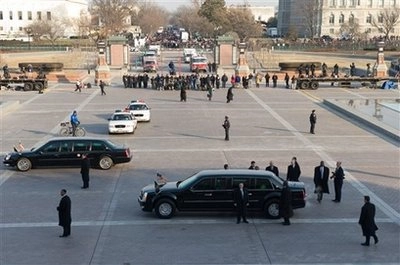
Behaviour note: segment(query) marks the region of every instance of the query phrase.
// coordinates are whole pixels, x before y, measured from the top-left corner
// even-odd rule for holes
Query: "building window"
[[[51,20],[51,13],[49,10],[46,14],[47,16],[47,20]]]
[[[337,3],[337,0],[330,0],[329,4],[330,2],[330,7],[336,7]]]
[[[366,18],[366,23],[367,23],[371,24],[372,22],[372,16],[370,13]]]
[[[3,13],[4,12],[0,11],[0,20],[3,20]]]
[[[13,20],[13,12],[11,11],[9,11],[9,19],[12,20]]]
[[[37,20],[42,20],[41,11],[38,11],[37,14]]]
[[[27,14],[28,20],[32,20],[32,12],[30,11],[29,10]]]
[[[340,5],[341,7],[345,7],[346,6],[346,2],[348,1],[344,0],[340,0]]]
[[[22,15],[22,11],[18,11],[18,19],[21,20],[23,19]]]
[[[23,31],[23,27],[19,27],[19,31],[22,32]]]
[[[396,7],[396,0],[390,0],[390,7]]]
[[[379,0],[379,5],[378,3],[379,7],[384,7],[384,0]]]
[[[331,14],[329,18],[329,24],[334,24],[335,22],[335,18],[334,14]]]
[[[354,14],[351,14],[349,17],[349,23],[352,24],[354,23]]]
[[[367,6],[370,7],[374,6],[373,5],[373,0],[368,0]]]
[[[350,0],[350,5],[351,7],[355,7],[356,6],[356,2],[358,1],[354,0]]]
[[[380,14],[378,17],[378,23],[383,23],[384,18],[383,15],[384,14]]]
[[[365,30],[366,33],[371,33],[372,31],[372,29],[370,28],[366,28],[366,32]]]
[[[344,23],[344,16],[342,13],[339,17],[339,22],[340,24]]]
[[[334,29],[332,28],[329,30],[330,34],[334,34]]]
[[[10,31],[13,31],[13,27],[10,27]]]
[[[3,31],[3,26],[0,26],[0,31]]]

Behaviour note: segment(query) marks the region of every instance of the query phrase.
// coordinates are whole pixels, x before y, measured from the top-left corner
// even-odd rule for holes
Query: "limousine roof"
[[[230,175],[235,176],[233,175],[248,176],[275,176],[272,172],[263,170],[259,170],[239,169],[227,169],[229,170],[222,169],[218,169],[216,170],[204,170],[200,171],[195,175],[201,176],[205,175],[224,176]]]

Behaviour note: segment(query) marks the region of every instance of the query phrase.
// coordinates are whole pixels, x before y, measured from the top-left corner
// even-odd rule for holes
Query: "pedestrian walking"
[[[338,161],[336,164],[336,168],[334,172],[332,173],[331,180],[333,177],[334,181],[335,197],[334,201],[333,199],[332,201],[338,203],[341,201],[342,190],[343,182],[344,178],[345,179],[344,175],[345,176],[344,172],[341,166],[342,162]]]
[[[317,195],[317,200],[319,203],[321,202],[323,197],[323,193],[325,193],[329,194],[329,188],[328,184],[329,176],[329,172],[330,172],[329,168],[324,165],[324,161],[321,161],[319,166],[315,167],[314,170],[314,179],[315,189],[314,193],[318,194]]]
[[[291,89],[296,89],[296,77],[294,74],[291,79]]]
[[[207,97],[209,100],[210,102],[212,99],[213,94],[213,90],[212,86],[211,86],[207,84]]]
[[[226,88],[226,84],[228,80],[228,78],[226,74],[224,73],[222,77],[221,78],[222,84],[222,88]]]
[[[233,91],[234,85],[233,85],[228,89],[227,94],[227,102],[225,103],[228,103],[233,100]]]
[[[271,161],[269,162],[269,166],[267,166],[265,170],[268,171],[273,172],[278,178],[279,176],[279,171],[278,167],[274,165],[273,161]]]
[[[77,80],[75,84],[76,85],[76,89],[73,91],[75,92],[79,90],[80,93],[81,91],[82,84],[80,80]]]
[[[290,78],[288,74],[289,73],[285,73],[285,77],[284,78],[287,90],[288,89],[290,88],[289,84]]]
[[[234,198],[234,206],[236,207],[237,213],[237,224],[239,224],[241,220],[242,219],[244,223],[248,223],[246,216],[247,216],[247,207],[249,203],[249,193],[247,189],[248,188],[245,188],[243,183],[239,183],[239,184],[238,188],[234,190],[233,194]]]
[[[296,157],[293,157],[290,164],[287,169],[287,181],[299,181],[299,178],[301,174],[301,170]]]
[[[356,75],[356,67],[354,61],[350,66],[350,76],[352,77]]]
[[[364,196],[364,205],[361,209],[360,217],[358,222],[361,226],[363,235],[366,239],[364,243],[360,244],[364,246],[369,246],[370,244],[370,238],[371,236],[374,238],[374,242],[376,245],[379,241],[376,232],[378,228],[375,222],[375,206],[374,204],[370,202],[370,197],[368,196]]]
[[[315,113],[315,109],[314,111],[313,109],[309,117],[310,125],[310,132],[311,134],[315,134],[315,125],[317,121],[317,117]]]
[[[267,72],[264,77],[265,79],[266,87],[269,87],[270,76],[268,72]]]
[[[292,203],[292,194],[288,185],[288,181],[285,181],[284,180],[279,203],[279,216],[285,220],[281,223],[284,225],[290,225],[290,218],[293,214]]]
[[[71,224],[72,220],[71,215],[71,201],[65,189],[60,190],[61,199],[57,208],[59,220],[59,226],[63,227],[63,234],[58,237],[68,237],[71,233]]]
[[[104,90],[105,84],[101,79],[99,82],[99,86],[101,90],[101,95],[106,95],[105,91]]]
[[[90,165],[90,161],[87,155],[88,154],[82,154],[81,167],[81,171],[80,171],[82,178],[83,184],[84,185],[80,188],[85,189],[89,188],[89,177]]]
[[[229,117],[227,116],[225,116],[225,119],[223,124],[222,125],[223,129],[224,127],[225,133],[225,141],[229,141],[229,134],[230,124]]]

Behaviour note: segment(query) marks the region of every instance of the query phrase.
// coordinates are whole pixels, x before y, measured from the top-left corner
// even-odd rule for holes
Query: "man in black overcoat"
[[[232,91],[234,87],[233,85],[228,89],[227,96],[227,102],[225,103],[228,103],[233,100],[233,91]]]
[[[315,134],[315,125],[317,121],[317,117],[315,113],[315,109],[314,111],[313,109],[309,117],[310,125],[310,132],[311,134]]]
[[[341,166],[341,162],[339,160],[336,164],[336,168],[331,177],[332,178],[334,179],[335,197],[336,198],[332,201],[339,203],[341,200],[341,196],[342,192],[341,192],[343,184],[344,177],[345,175],[343,170]]]
[[[229,117],[227,116],[225,116],[225,119],[223,124],[222,125],[223,129],[224,127],[225,133],[225,141],[229,141],[229,134],[230,124]]]
[[[371,235],[374,239],[375,244],[377,244],[379,240],[377,236],[376,237],[376,232],[378,228],[375,223],[375,205],[371,203],[370,202],[370,197],[368,196],[364,196],[364,205],[361,209],[361,215],[360,213],[359,223],[361,226],[363,234],[366,238],[366,241],[360,245],[367,246],[369,246],[370,242]]]
[[[283,218],[284,222],[281,223],[284,225],[290,225],[290,221],[289,218],[293,215],[292,202],[292,194],[289,187],[288,188],[288,183],[289,182],[285,181],[283,183],[283,187],[281,193],[279,204],[279,216]]]
[[[80,174],[81,172],[83,184],[82,189],[86,189],[89,188],[89,178],[90,162],[89,157],[88,159],[87,154],[83,154],[82,157],[81,165],[81,169]]]
[[[57,208],[59,219],[59,226],[63,226],[63,234],[59,236],[62,237],[67,237],[70,235],[71,229],[71,221],[72,223],[71,216],[71,201],[68,195],[66,193],[68,192],[64,189],[63,188],[60,192],[61,198],[59,205]]]
[[[301,170],[299,165],[297,162],[297,158],[295,157],[293,157],[290,164],[287,169],[287,180],[290,181],[299,181],[300,173],[301,175]]]
[[[237,213],[237,224],[239,224],[242,218],[244,223],[248,223],[247,218],[246,220],[247,211],[247,207],[249,203],[249,197],[248,190],[245,188],[243,183],[239,183],[239,187],[238,188],[234,190],[233,194],[234,198],[234,206],[236,207]]]
[[[269,163],[269,167],[268,165],[265,170],[268,171],[273,172],[275,175],[279,177],[279,171],[278,167],[276,167],[273,162],[274,161],[270,161]]]
[[[314,175],[315,193],[317,193],[317,201],[320,203],[323,197],[323,193],[325,193],[329,194],[329,185],[328,187],[329,173],[330,172],[329,168],[324,165],[324,161],[321,161],[319,166],[315,167],[314,171]]]

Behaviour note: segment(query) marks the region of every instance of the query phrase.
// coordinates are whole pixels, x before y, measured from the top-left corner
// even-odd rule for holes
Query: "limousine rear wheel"
[[[271,219],[279,219],[279,200],[277,199],[271,199],[266,202],[264,206],[264,212],[265,212],[267,217]]]
[[[19,171],[29,171],[27,170],[31,169],[32,165],[31,161],[27,158],[20,158],[17,162],[16,166]]]
[[[113,161],[111,157],[107,156],[104,156],[100,158],[99,163],[99,167],[104,170],[108,170],[109,169],[113,166]]]
[[[172,217],[174,215],[176,208],[175,204],[169,199],[161,199],[156,203],[155,208],[155,212],[158,217],[162,219],[168,219]]]

